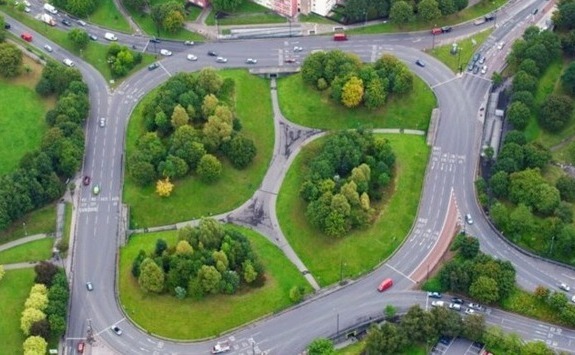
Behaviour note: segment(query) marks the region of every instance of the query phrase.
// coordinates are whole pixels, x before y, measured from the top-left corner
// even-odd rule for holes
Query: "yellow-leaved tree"
[[[164,178],[166,179],[161,179],[157,181],[156,186],[156,192],[159,196],[164,197],[169,197],[171,194],[173,190],[174,186],[174,184],[170,182],[169,177]]]
[[[346,107],[351,108],[358,106],[362,102],[364,91],[363,81],[353,75],[344,85],[342,91],[342,102]]]

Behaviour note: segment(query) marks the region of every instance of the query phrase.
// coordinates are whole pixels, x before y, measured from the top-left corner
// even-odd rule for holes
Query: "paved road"
[[[482,238],[483,248],[498,257],[511,260],[517,267],[519,284],[531,290],[537,284],[553,286],[557,279],[551,275],[574,275],[571,271],[529,258],[508,248],[481,218],[472,192],[481,132],[482,113],[480,109],[490,84],[483,78],[467,74],[460,78],[455,77],[444,65],[416,50],[428,46],[430,36],[426,34],[357,37],[346,43],[336,43],[322,37],[261,40],[208,44],[192,48],[199,54],[210,49],[216,50],[230,59],[227,66],[242,66],[247,53],[259,60],[258,65],[283,66],[285,57],[295,57],[301,60],[311,49],[336,48],[355,52],[368,62],[387,52],[395,54],[407,62],[413,70],[431,85],[437,96],[441,110],[441,117],[427,173],[421,202],[415,226],[406,243],[387,263],[364,278],[334,293],[322,294],[306,304],[228,335],[237,346],[236,351],[255,349],[281,354],[298,353],[313,337],[333,335],[335,327],[342,329],[379,312],[389,303],[407,307],[422,295],[414,292],[414,300],[403,293],[378,294],[375,289],[381,278],[392,276],[396,281],[395,290],[409,289],[415,284],[408,274],[420,265],[437,242],[441,230],[448,217],[445,213],[453,195],[461,211],[468,211],[474,214],[476,222],[469,230]],[[116,302],[115,287],[115,269],[119,241],[117,237],[122,221],[120,211],[123,152],[126,121],[134,105],[148,91],[177,71],[192,71],[213,63],[211,58],[201,55],[197,63],[187,62],[181,54],[162,62],[161,70],[139,73],[125,82],[113,93],[109,93],[102,79],[92,68],[75,59],[91,89],[92,112],[87,127],[87,149],[83,172],[92,176],[92,182],[101,184],[102,193],[95,198],[86,187],[78,195],[75,234],[72,301],[67,344],[74,345],[74,339],[84,338],[90,324],[99,342],[105,342],[121,354],[152,352],[206,353],[210,343],[200,343],[187,346],[159,340],[143,333],[126,321]],[[508,10],[509,23],[517,26],[530,11],[529,1],[519,3],[521,10]],[[565,329],[565,338],[552,345],[568,350],[575,336]],[[107,329],[118,322],[124,330],[124,335],[118,338]],[[462,36],[478,28],[465,24],[452,33]],[[269,171],[267,176],[274,176],[276,185],[287,165],[282,164],[278,171]],[[535,337],[539,329],[526,323],[525,337]],[[95,292],[85,292],[84,283],[90,279],[96,286]],[[429,65],[422,69],[413,64],[416,58],[424,58]],[[106,128],[97,127],[97,119],[104,116],[109,119]],[[303,45],[305,52],[293,53],[293,45]],[[58,59],[69,54],[58,48],[54,54]],[[275,160],[284,154],[276,142]],[[301,142],[289,148],[291,157]],[[232,212],[231,217],[247,211],[241,209]],[[509,31],[494,35],[493,42]],[[46,41],[36,33],[35,40]],[[310,131],[293,126],[303,132]],[[396,44],[414,46],[408,48]]]

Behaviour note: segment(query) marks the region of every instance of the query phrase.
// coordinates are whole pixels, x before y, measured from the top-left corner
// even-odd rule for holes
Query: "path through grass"
[[[49,237],[22,244],[6,250],[0,251],[0,264],[6,264],[26,262],[41,261],[49,259],[52,254],[52,250],[54,243],[54,239]]]

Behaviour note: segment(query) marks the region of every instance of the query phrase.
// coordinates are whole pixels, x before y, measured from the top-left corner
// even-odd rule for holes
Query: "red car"
[[[81,354],[84,352],[85,343],[82,341],[80,341],[77,346],[77,352]]]
[[[388,289],[393,285],[393,280],[390,278],[386,278],[388,279],[383,280],[381,284],[378,287],[378,291],[381,292],[382,292]]]
[[[89,185],[91,180],[89,176],[84,176],[83,181],[83,185],[87,186],[88,185]]]

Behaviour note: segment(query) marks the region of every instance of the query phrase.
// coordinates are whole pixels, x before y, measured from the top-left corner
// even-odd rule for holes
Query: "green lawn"
[[[462,71],[466,71],[467,66],[474,53],[489,36],[492,33],[493,29],[491,28],[476,34],[472,37],[457,42],[460,53],[455,55],[451,54],[452,44],[441,46],[437,46],[432,50],[426,51],[441,61],[456,73],[459,71],[458,64],[461,64]],[[473,46],[473,39],[477,43]]]
[[[100,0],[98,3],[98,7],[94,13],[87,18],[88,21],[102,26],[103,27],[108,29],[115,30],[128,33],[132,33],[130,26],[128,22],[116,7],[113,0]]]
[[[27,153],[39,148],[42,138],[47,127],[44,116],[49,107],[46,101],[41,98],[33,89],[25,86],[16,85],[9,83],[4,80],[0,80],[0,105],[2,113],[0,116],[0,139],[3,143],[0,146],[0,175],[3,175],[16,169],[22,156]]]
[[[336,354],[341,355],[361,355],[362,351],[366,344],[366,340],[363,340],[336,351]],[[425,346],[415,345],[410,345],[406,350],[401,353],[401,355],[423,355],[427,354]]]
[[[0,244],[1,244],[24,237],[26,235],[33,235],[42,233],[46,233],[46,234],[55,232],[56,226],[56,204],[51,204],[42,208],[29,213],[19,220],[14,222],[10,227],[5,230],[0,232]]]
[[[492,0],[490,1],[482,1],[474,6],[465,9],[455,14],[451,15],[432,21],[421,21],[419,20],[406,24],[400,26],[389,21],[388,22],[364,27],[359,27],[348,31],[348,33],[365,34],[372,34],[398,32],[424,31],[429,30],[429,31],[434,27],[440,26],[453,25],[472,20],[482,16],[491,12],[505,4],[509,0]]]
[[[236,170],[224,161],[224,168],[219,182],[211,185],[206,184],[193,177],[176,181],[173,194],[168,198],[159,198],[155,192],[155,187],[139,188],[127,176],[124,188],[124,201],[131,206],[131,228],[137,228],[168,224],[188,220],[232,210],[248,200],[260,185],[266,172],[272,154],[274,139],[273,117],[270,94],[269,81],[250,75],[246,70],[222,70],[222,76],[233,78],[236,83],[236,115],[241,121],[243,133],[254,140],[257,148],[257,154],[251,165],[246,170]],[[128,127],[127,148],[129,156],[137,138],[143,132],[141,110],[141,103],[135,110]]]
[[[23,349],[22,344],[26,338],[23,334],[20,328],[20,322],[21,314],[24,309],[24,304],[34,283],[35,274],[33,268],[26,269],[7,270],[5,276],[0,282],[0,315],[0,339],[2,339],[2,354],[23,354]]]
[[[54,239],[49,237],[37,240],[20,245],[14,247],[0,252],[0,264],[7,264],[24,262],[41,261],[49,259],[52,254],[52,250],[54,243]]]
[[[189,14],[187,17],[187,20],[190,21],[194,21],[198,18],[202,11],[202,8],[201,8],[197,6],[189,6],[187,10],[188,10]]]
[[[314,156],[322,140],[313,142],[301,152],[289,169],[278,196],[277,213],[281,228],[290,244],[321,286],[326,286],[339,281],[342,268],[344,276],[355,278],[368,272],[397,249],[411,228],[417,211],[429,150],[424,137],[401,135],[384,135],[390,140],[397,157],[395,178],[391,197],[386,200],[384,206],[379,206],[382,210],[380,217],[369,229],[356,231],[343,238],[335,239],[323,235],[309,225],[305,216],[305,204],[298,194],[306,171],[305,162]]]
[[[68,246],[70,242],[70,234],[72,226],[71,227],[72,220],[73,206],[71,203],[67,202],[65,205],[65,220],[63,229],[62,233],[62,240],[66,242]],[[68,251],[66,251],[60,256],[64,257],[68,255]]]
[[[294,265],[284,257],[282,251],[257,233],[246,228],[235,227],[248,237],[253,249],[264,263],[266,270],[266,283],[263,287],[232,296],[226,295],[209,296],[199,302],[190,299],[180,300],[172,296],[147,294],[141,293],[136,279],[131,276],[131,263],[140,250],[153,251],[157,239],[161,238],[167,241],[169,245],[175,245],[177,238],[177,231],[132,236],[128,244],[120,250],[119,288],[121,305],[132,320],[148,332],[172,339],[187,340],[211,337],[266,315],[277,312],[290,306],[289,291],[293,286],[302,285],[309,291],[310,287]]]
[[[218,25],[240,25],[255,24],[278,23],[287,23],[287,19],[267,8],[250,1],[244,1],[237,10],[233,13],[228,14],[228,16],[218,19]],[[212,10],[206,19],[206,25],[212,26],[216,25],[215,16],[215,12]]]
[[[383,108],[376,110],[370,110],[364,107],[349,109],[342,105],[334,102],[329,96],[327,91],[321,92],[303,83],[301,74],[278,79],[278,90],[279,102],[282,112],[287,119],[293,122],[304,126],[325,129],[374,128],[402,128],[427,130],[432,109],[436,106],[436,99],[430,88],[420,79],[416,75],[414,79],[414,87],[412,92],[402,97],[390,98]]]
[[[309,15],[300,14],[298,17],[299,22],[309,22],[323,24],[327,24],[332,25],[335,27],[340,27],[341,25],[339,23],[322,16],[312,13],[307,14]]]

